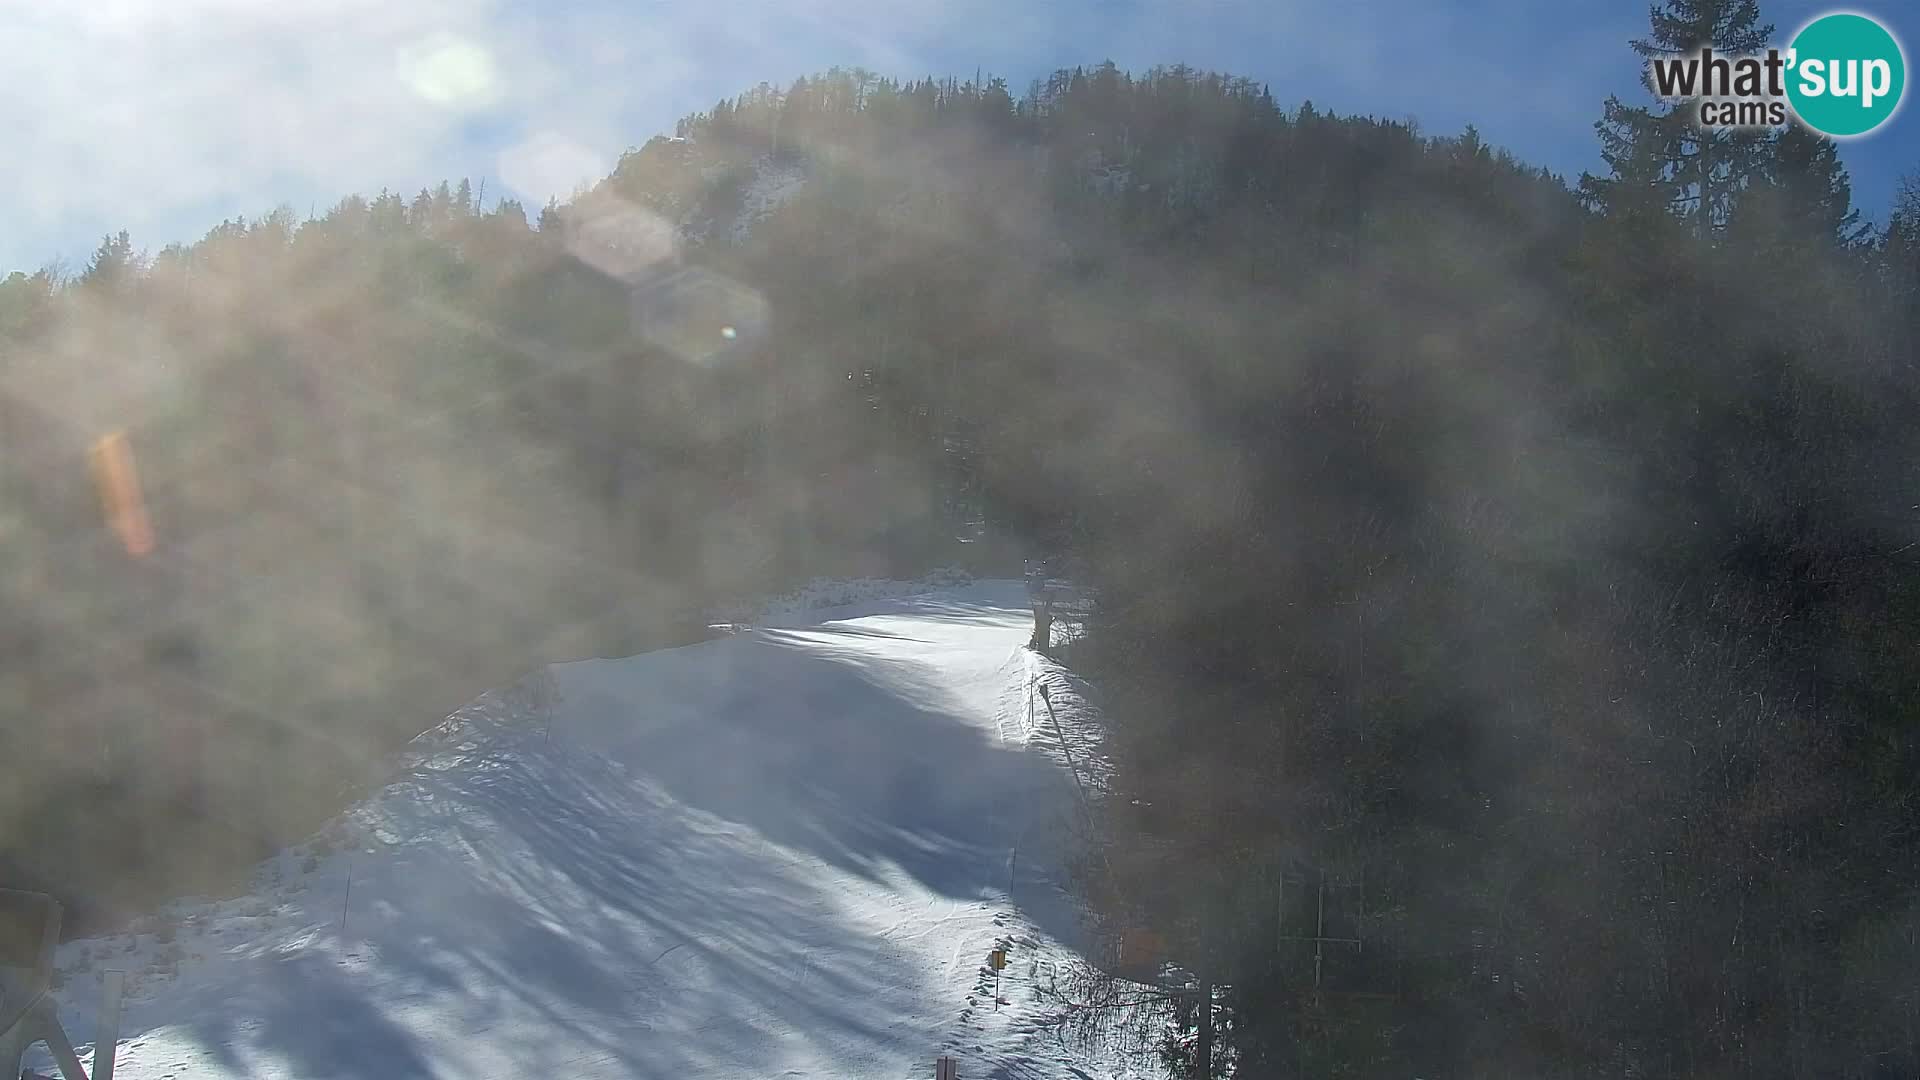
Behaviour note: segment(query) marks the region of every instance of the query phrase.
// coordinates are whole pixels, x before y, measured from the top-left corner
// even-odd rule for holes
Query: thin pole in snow
[[[102,1001],[94,1049],[92,1080],[113,1080],[115,1069],[124,983],[124,972],[117,970],[102,971]]]
[[[1047,684],[1041,683],[1039,687],[1040,696],[1045,706],[1070,769],[1084,811],[1091,817],[1091,810],[1086,791],[1063,729],[1052,706],[1050,692]]]
[[[347,921],[353,875],[353,866],[350,858],[347,869],[345,890],[343,896],[343,901],[341,923],[341,935],[345,935],[347,927]]]

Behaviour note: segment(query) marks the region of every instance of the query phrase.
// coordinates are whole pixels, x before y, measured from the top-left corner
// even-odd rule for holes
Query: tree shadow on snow
[[[520,752],[416,778],[390,788],[382,804],[386,828],[405,841],[362,862],[347,936],[324,926],[320,940],[293,958],[250,965],[243,979],[201,988],[202,1001],[173,1003],[191,1018],[195,1037],[229,1072],[244,1075],[263,1057],[302,1077],[588,1075],[651,1077],[763,1074],[845,1060],[878,1068],[898,1066],[899,1034],[871,999],[876,987],[911,986],[922,976],[877,943],[849,935],[833,901],[749,835],[709,829],[628,769],[594,755]]]
[[[1001,742],[985,717],[965,716],[946,688],[926,682],[919,666],[855,641],[836,649],[829,639],[844,630],[830,626],[761,633],[717,643],[725,647],[682,649],[675,663],[643,672],[583,671],[569,694],[568,714],[554,737],[625,763],[684,805],[746,827],[773,844],[872,879],[895,867],[942,894],[971,900],[1003,886],[1006,852],[1038,805],[1071,795],[1071,780],[1047,759]],[[874,631],[858,627],[848,638],[866,638]]]
[[[1070,904],[1045,902],[1056,823],[1072,805],[1071,780],[1041,754],[1010,746],[909,656],[940,648],[977,667],[992,651],[827,625],[733,637],[624,660],[559,668],[564,705],[550,722],[501,726],[448,760],[423,762],[377,802],[389,848],[357,860],[349,933],[342,937],[326,896],[311,899],[318,940],[289,956],[255,958],[226,978],[189,987],[164,1011],[187,1016],[195,1037],[230,1073],[245,1074],[256,1055],[278,1060],[295,1076],[592,1075],[650,1077],[899,1071],[918,1057],[910,1017],[888,1012],[889,1000],[917,1000],[934,976],[881,935],[849,926],[847,900],[822,879],[816,861],[871,882],[901,873],[956,901],[987,897],[1012,886],[1027,915],[1060,940],[1078,938]],[[931,610],[916,604],[915,618],[967,619],[1012,647],[1006,609]]]

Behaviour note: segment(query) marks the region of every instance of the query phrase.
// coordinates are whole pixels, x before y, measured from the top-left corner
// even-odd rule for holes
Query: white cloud
[[[0,170],[0,271],[82,254],[104,230],[130,227],[145,247],[193,238],[223,215],[263,213],[282,200],[325,204],[343,195],[495,171],[531,203],[566,194],[605,171],[619,152],[725,93],[836,63],[913,68],[885,39],[920,27],[938,12],[902,13],[881,0],[839,0],[787,6],[756,2],[550,5],[501,0],[12,0],[0,5],[0,114],[8,117],[6,169]],[[889,28],[857,37],[845,28],[864,24]]]
[[[622,151],[725,95],[833,66],[862,66],[896,76],[971,74],[976,65],[1015,80],[1109,56],[1132,68],[1178,61],[1272,78],[1284,98],[1310,93],[1325,107],[1452,112],[1491,119],[1532,103],[1519,134],[1564,123],[1583,145],[1602,92],[1573,93],[1570,62],[1502,64],[1497,42],[1476,41],[1472,22],[1433,15],[1412,0],[1393,0],[1400,29],[1390,35],[1339,0],[1138,0],[1134,2],[989,0],[963,5],[925,0],[398,0],[0,0],[0,115],[8,118],[0,180],[0,271],[83,254],[104,230],[128,227],[144,247],[193,238],[227,214],[259,215],[280,201],[323,206],[348,193],[411,188],[456,176],[494,177],[532,206],[603,174]],[[1454,66],[1447,46],[1484,52],[1487,65]]]
[[[609,167],[600,155],[572,140],[553,131],[543,131],[504,150],[499,156],[498,171],[501,177],[525,203],[542,207],[550,197],[564,198],[605,175]]]
[[[359,0],[301,0],[275,5],[219,0],[174,0],[162,5],[113,0],[100,4],[52,4],[11,12],[0,36],[0,107],[12,122],[8,138],[19,164],[3,179],[11,214],[24,207],[25,219],[9,231],[34,239],[62,237],[76,220],[110,219],[132,226],[176,207],[242,200],[252,213],[267,209],[274,189],[293,179],[343,192],[422,163],[456,119],[408,86],[401,76],[400,56],[474,14],[474,5],[453,0],[416,0],[383,6]]]
[[[388,185],[402,187],[491,164],[463,159],[470,123],[549,131],[557,139],[601,147],[612,138],[622,96],[613,75],[634,86],[630,65],[580,65],[524,40],[508,11],[494,0],[164,0],[96,0],[74,4],[51,0],[31,6],[7,5],[0,17],[0,115],[8,116],[8,167],[0,173],[0,201],[9,220],[0,234],[0,260],[7,268],[35,263],[64,248],[70,254],[77,230],[130,227],[144,244],[191,237],[145,235],[150,228],[177,232],[183,213],[203,230],[221,213],[261,214],[279,200],[314,193],[325,199]]]

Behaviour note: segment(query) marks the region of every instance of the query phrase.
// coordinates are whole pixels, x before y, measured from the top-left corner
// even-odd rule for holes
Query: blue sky
[[[1418,120],[1427,133],[1454,133],[1471,121],[1491,141],[1570,177],[1598,165],[1592,125],[1608,92],[1638,99],[1638,64],[1625,42],[1645,31],[1647,4],[1474,0],[990,0],[967,4],[921,0],[590,0],[89,0],[16,0],[0,10],[0,114],[10,118],[0,191],[0,270],[82,262],[102,233],[127,227],[146,249],[195,238],[224,216],[257,216],[284,202],[303,214],[355,191],[403,190],[463,175],[534,205],[604,172],[624,149],[670,128],[677,118],[762,81],[778,84],[839,64],[900,76],[1001,73],[1018,89],[1056,68],[1110,59],[1131,70],[1178,62],[1265,80],[1284,104],[1311,98],[1320,108]],[[1920,110],[1906,108],[1888,127],[1842,147],[1862,210],[1882,220],[1900,174],[1920,167]],[[1761,0],[1779,42],[1831,4],[1802,0]],[[1847,8],[1878,17],[1905,40],[1920,32],[1920,14],[1907,1],[1864,0]]]

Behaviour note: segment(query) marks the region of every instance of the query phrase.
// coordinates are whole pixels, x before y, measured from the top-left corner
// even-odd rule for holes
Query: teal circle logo
[[[1802,29],[1790,44],[1787,95],[1794,112],[1809,128],[1835,138],[1869,133],[1893,116],[1902,100],[1905,81],[1905,58],[1899,43],[1887,29],[1869,17],[1851,13],[1835,13],[1819,17]]]

